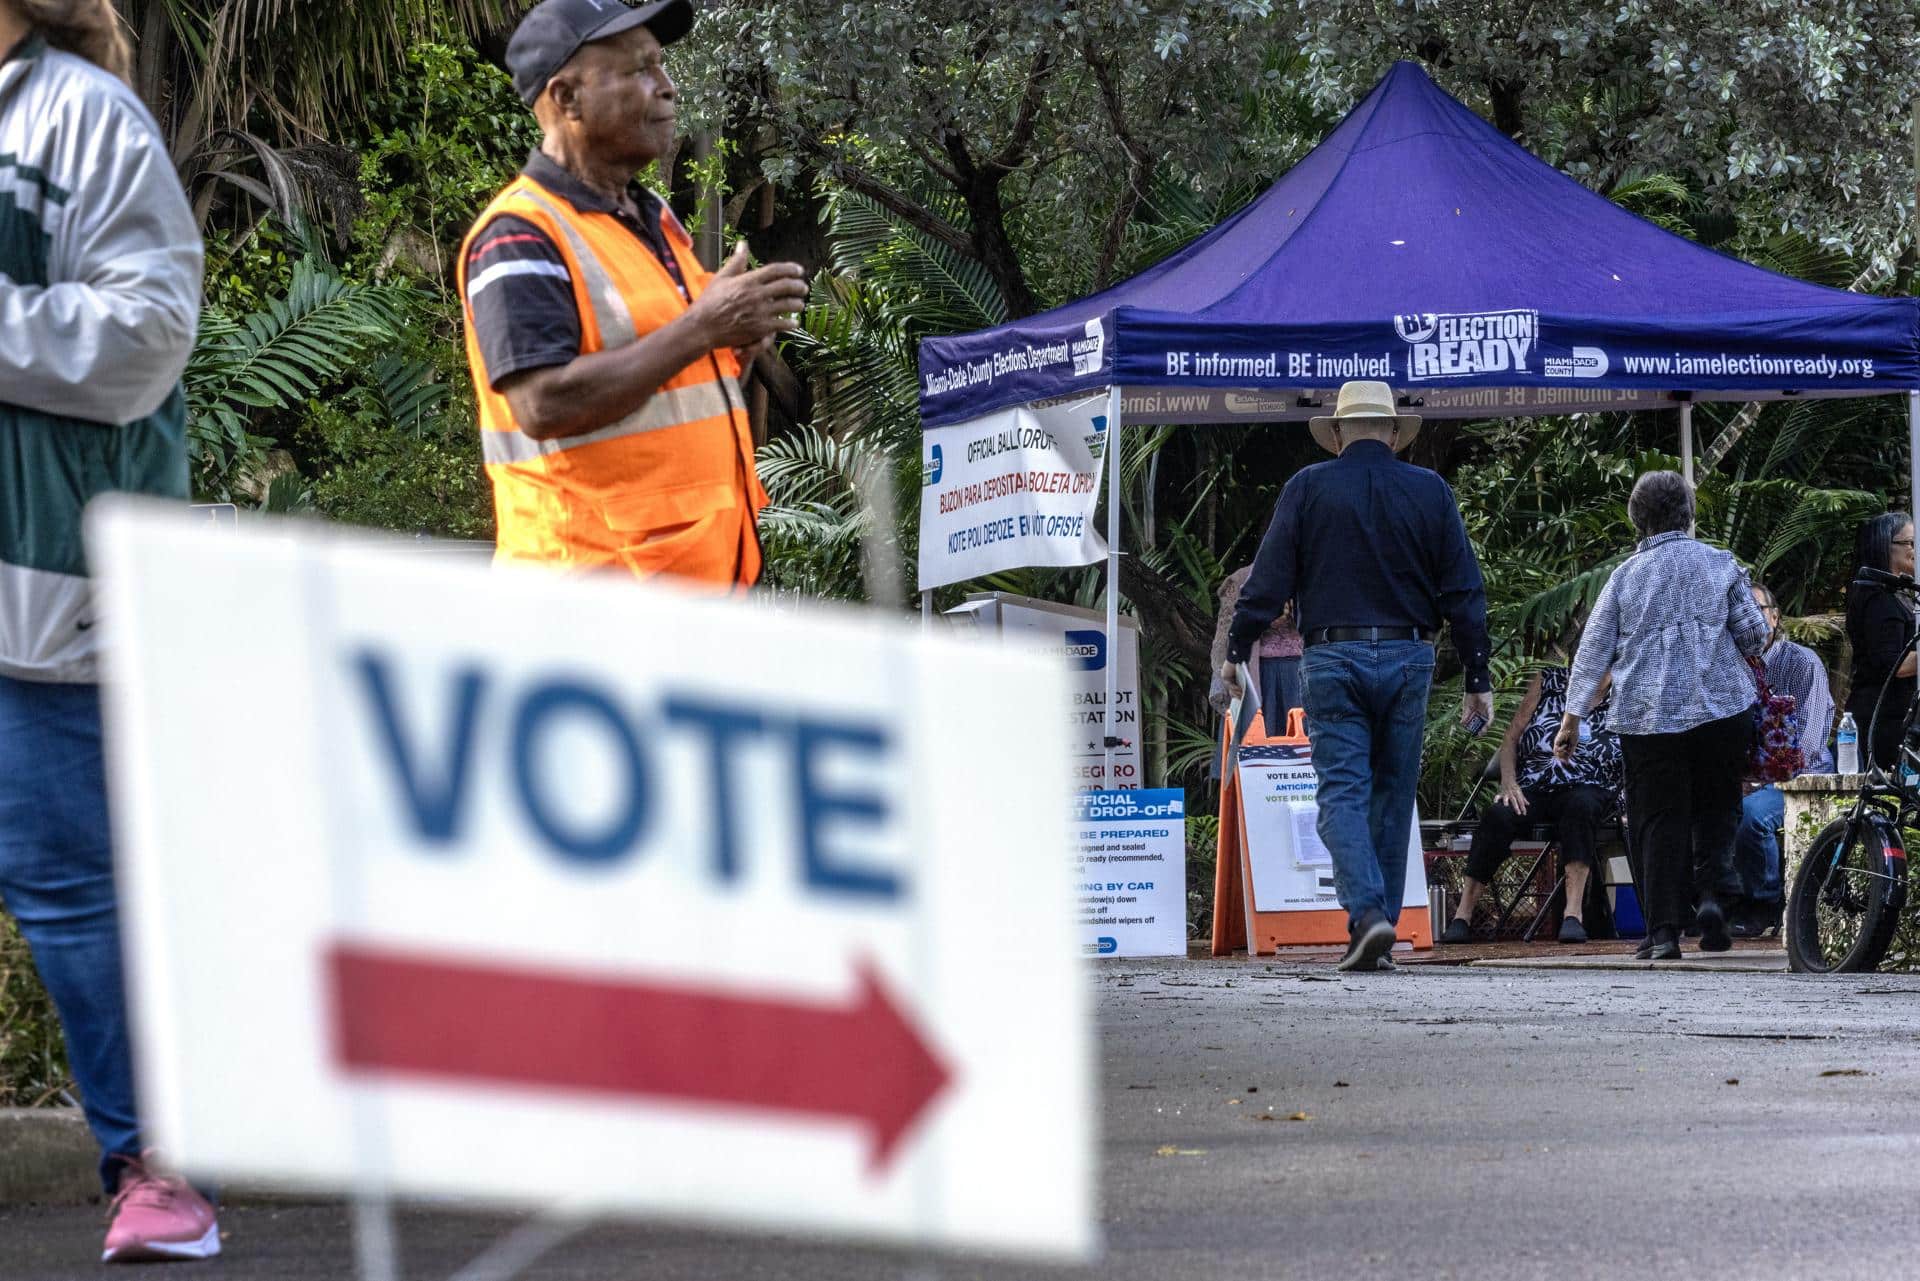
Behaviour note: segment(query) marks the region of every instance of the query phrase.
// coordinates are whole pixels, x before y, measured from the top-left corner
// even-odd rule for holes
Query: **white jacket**
[[[186,497],[185,409],[179,381],[194,342],[201,299],[203,247],[179,180],[151,115],[127,86],[100,68],[32,37],[0,67],[0,674],[20,679],[74,682],[94,679],[94,650],[80,514],[91,497],[112,490]]]

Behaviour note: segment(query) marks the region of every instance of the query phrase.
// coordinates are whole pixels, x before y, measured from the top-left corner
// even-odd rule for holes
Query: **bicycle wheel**
[[[1899,916],[1889,905],[1891,885],[1886,874],[1887,862],[1878,830],[1871,823],[1860,822],[1851,841],[1848,820],[1840,819],[1822,829],[1798,868],[1787,907],[1785,932],[1790,966],[1795,972],[1832,973],[1875,970],[1886,952]]]

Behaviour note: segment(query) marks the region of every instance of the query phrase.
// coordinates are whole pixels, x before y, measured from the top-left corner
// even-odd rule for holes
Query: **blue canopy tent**
[[[1366,377],[1392,383],[1403,405],[1431,419],[1678,408],[1685,467],[1692,478],[1691,402],[1909,394],[1910,438],[1920,458],[1920,300],[1851,294],[1778,275],[1687,241],[1614,205],[1526,152],[1438,87],[1416,63],[1399,62],[1316,149],[1231,220],[1139,275],[1097,295],[991,330],[921,343],[922,424],[934,429],[1016,406],[1108,390],[1108,459],[1117,458],[1122,423],[1298,422],[1325,411],[1342,381]],[[1108,465],[1108,637],[1117,629],[1118,465]],[[1920,511],[1920,465],[1911,484]]]

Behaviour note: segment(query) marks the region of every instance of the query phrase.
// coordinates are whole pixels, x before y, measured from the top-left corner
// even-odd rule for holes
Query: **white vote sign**
[[[924,590],[1014,568],[1082,566],[1099,562],[1108,550],[1095,522],[1108,436],[1108,394],[1103,391],[1093,396],[1011,409],[924,432],[918,587]]]
[[[433,561],[284,523],[209,533],[181,512],[116,504],[96,510],[89,535],[111,639],[110,733],[143,1102],[153,1139],[188,1168],[227,1178],[486,1198],[581,1213],[625,1212],[1082,1258],[1093,1248],[1088,1002],[1074,921],[1058,662],[841,615],[793,618],[657,587]],[[255,711],[241,732],[209,732],[209,718],[244,691]]]

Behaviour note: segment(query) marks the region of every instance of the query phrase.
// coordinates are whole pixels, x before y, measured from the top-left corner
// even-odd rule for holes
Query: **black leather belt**
[[[1335,627],[1315,630],[1304,634],[1304,644],[1309,647],[1327,643],[1338,642],[1421,641],[1429,638],[1422,629],[1407,627]]]

